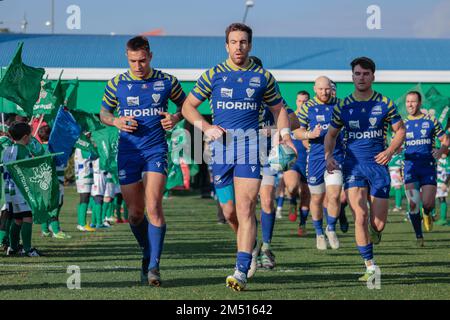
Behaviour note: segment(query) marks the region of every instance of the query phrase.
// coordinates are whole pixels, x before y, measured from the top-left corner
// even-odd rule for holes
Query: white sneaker
[[[234,274],[226,278],[226,286],[230,288],[235,291],[241,291],[245,289],[247,282],[247,278],[245,274],[237,270],[235,270]]]
[[[281,219],[282,217],[282,209],[281,207],[277,207],[276,212],[276,217],[277,219]]]
[[[86,231],[85,227],[80,225],[77,225],[76,229],[77,227],[77,230],[82,231]]]
[[[327,226],[325,233],[328,239],[329,244],[332,249],[339,249],[340,243],[338,239],[337,235],[335,231],[329,231]]]
[[[252,252],[252,258],[250,268],[248,271],[247,276],[247,278],[249,278],[253,277],[256,272],[257,268],[257,259],[260,253],[261,246],[261,242],[260,244],[256,239],[256,243]]]
[[[316,238],[316,245],[318,250],[326,250],[327,248],[327,243],[325,237],[325,235],[317,235]]]

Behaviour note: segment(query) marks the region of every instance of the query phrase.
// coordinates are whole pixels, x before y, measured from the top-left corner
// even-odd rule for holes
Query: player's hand
[[[114,126],[116,126],[119,130],[131,133],[137,129],[138,125],[138,124],[136,120],[134,120],[134,116],[122,116],[124,117],[115,118],[113,122]]]
[[[204,131],[207,141],[213,141],[218,139],[222,137],[226,132],[226,130],[219,126],[214,125],[210,126]]]
[[[338,170],[339,169],[339,165],[337,161],[335,160],[333,156],[331,156],[327,158],[326,162],[326,166],[327,172],[331,174],[334,170]]]
[[[291,136],[287,134],[285,134],[282,138],[282,139],[281,143],[286,145],[293,149],[297,157],[298,157],[298,153],[296,149],[294,144],[293,144]]]
[[[391,159],[394,153],[387,149],[375,156],[375,160],[377,164],[383,165],[387,165]]]
[[[440,159],[443,153],[443,150],[439,149],[433,149],[432,152],[433,157],[438,160]]]
[[[320,125],[318,123],[313,130],[314,131],[311,131],[309,135],[309,139],[314,139],[319,137],[321,133],[322,129]]]
[[[163,129],[167,131],[173,129],[173,128],[177,123],[178,122],[175,116],[176,115],[171,114],[167,112],[160,112],[159,114],[164,117],[161,121],[160,121],[163,128]]]

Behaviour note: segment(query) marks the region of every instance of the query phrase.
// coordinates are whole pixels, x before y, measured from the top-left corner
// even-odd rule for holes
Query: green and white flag
[[[31,117],[33,114],[33,108],[37,100],[38,100],[41,86],[41,81],[45,71],[41,68],[36,68],[25,65],[22,61],[22,52],[23,42],[21,42],[6,72],[0,82],[0,97],[3,97],[17,104],[23,108],[27,115]],[[2,109],[1,112],[5,112]]]
[[[51,114],[55,107],[53,103],[54,102],[53,95],[53,89],[51,81],[43,80],[41,82],[41,88],[38,100],[34,106],[33,110],[33,114],[34,116],[44,114]]]
[[[5,165],[11,177],[30,207],[33,213],[33,223],[38,224],[46,222],[51,218],[51,214],[55,214],[59,204],[59,184],[56,170],[53,158],[54,154],[50,154],[38,157],[10,162]]]
[[[92,132],[92,140],[95,142],[100,160],[100,169],[108,172],[112,174],[114,183],[119,183],[118,176],[117,156],[118,148],[118,143],[119,133],[116,127],[109,126],[104,129],[99,130]]]

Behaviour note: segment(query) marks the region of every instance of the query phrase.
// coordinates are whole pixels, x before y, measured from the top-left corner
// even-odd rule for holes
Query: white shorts
[[[106,185],[104,196],[107,197],[114,198],[116,194],[121,193],[120,186],[120,185],[115,184],[111,182],[107,182]]]
[[[96,196],[104,196],[106,187],[107,173],[106,171],[100,170],[99,165],[99,159],[93,161],[94,179],[91,191],[91,195],[95,197]]]
[[[403,185],[403,181],[400,168],[389,168],[389,170],[391,181],[391,187],[400,187]]]
[[[342,171],[340,170],[334,170],[331,174],[326,171],[325,170],[324,177],[324,183],[318,184],[320,185],[308,185],[311,194],[322,194],[326,192],[326,186],[336,185],[338,186],[342,186],[343,184],[343,178]]]
[[[446,184],[442,183],[438,183],[437,186],[436,198],[443,197],[447,197],[448,195],[448,188]]]

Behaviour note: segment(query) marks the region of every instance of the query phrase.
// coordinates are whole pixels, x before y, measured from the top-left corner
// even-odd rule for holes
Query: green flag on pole
[[[117,155],[118,149],[118,139],[119,133],[117,127],[108,126],[106,128],[92,132],[92,140],[95,142],[100,160],[100,169],[108,172],[112,174],[114,183],[119,183],[118,176]]]
[[[45,70],[41,68],[36,68],[25,65],[22,61],[22,54],[23,42],[21,42],[18,47],[14,56],[0,83],[0,96],[5,98],[17,104],[23,108],[27,115],[31,117],[33,114],[33,108],[37,100],[38,100],[41,86],[41,81],[44,74]]]
[[[80,126],[82,131],[87,132],[92,132],[100,130],[105,129],[105,127],[101,122],[99,118],[94,114],[88,113],[83,111],[75,110],[70,110],[71,113],[74,117],[78,125]]]
[[[46,222],[51,218],[51,214],[55,214],[59,204],[59,185],[55,165],[53,159],[54,154],[50,154],[42,156],[10,162],[5,165],[11,177],[32,210],[33,214],[33,223],[38,224]]]
[[[41,83],[41,88],[38,100],[34,106],[33,111],[33,115],[51,114],[53,111],[55,107],[53,103],[54,99],[53,98],[53,89],[51,81],[46,80],[42,80]]]

